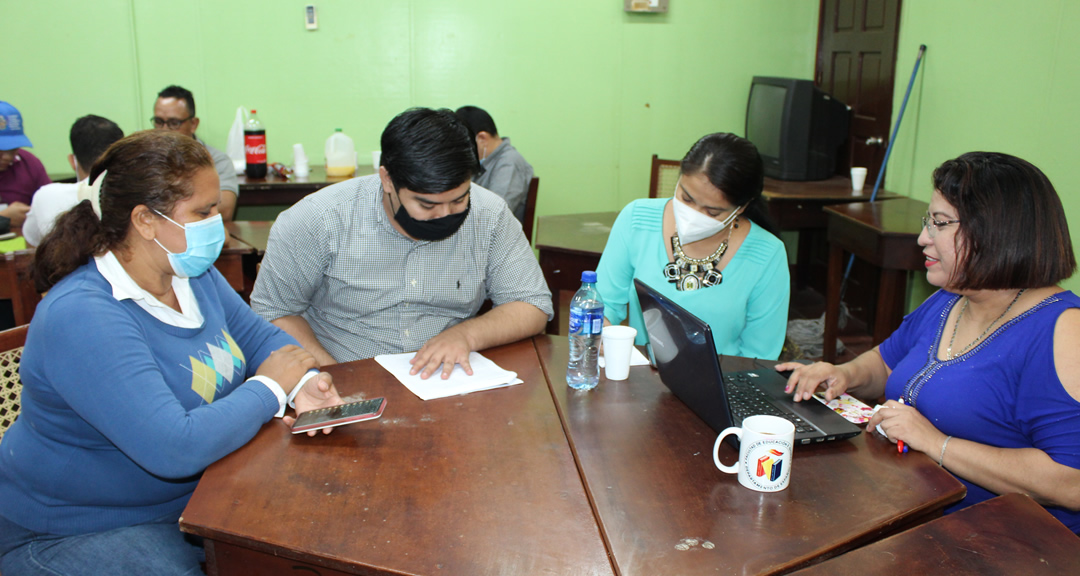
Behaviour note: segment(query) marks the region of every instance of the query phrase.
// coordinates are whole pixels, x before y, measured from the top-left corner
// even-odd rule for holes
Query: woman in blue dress
[[[972,152],[943,163],[933,174],[934,190],[918,241],[924,249],[928,282],[942,288],[905,319],[900,328],[881,345],[845,364],[779,365],[778,370],[795,369],[787,387],[797,400],[807,400],[819,388],[830,399],[844,392],[874,401],[884,395],[888,400],[869,423],[868,429],[880,428],[893,442],[902,441],[912,450],[923,452],[958,477],[967,487],[967,496],[947,513],[1005,493],[1020,492],[1032,496],[1073,531],[1080,531],[1080,354],[1080,298],[1057,285],[1075,272],[1076,264],[1065,214],[1056,191],[1041,170],[1021,159],[1000,153]]]

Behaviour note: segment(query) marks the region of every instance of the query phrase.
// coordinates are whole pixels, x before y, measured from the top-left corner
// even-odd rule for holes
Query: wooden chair
[[[19,365],[26,340],[28,325],[22,325],[0,332],[0,439],[18,416],[20,410],[21,382],[19,375]]]
[[[662,198],[671,197],[679,177],[681,161],[660,159],[654,153],[652,160],[649,193],[649,198]]]
[[[12,301],[15,325],[27,324],[31,321],[37,306],[41,299],[41,295],[37,291],[31,276],[31,271],[34,259],[34,249],[10,252],[3,255],[4,262],[3,269],[4,273],[2,281],[6,283]]]
[[[523,231],[531,246],[533,240],[533,234],[535,219],[535,212],[538,189],[539,177],[532,177],[528,188],[522,225]]]

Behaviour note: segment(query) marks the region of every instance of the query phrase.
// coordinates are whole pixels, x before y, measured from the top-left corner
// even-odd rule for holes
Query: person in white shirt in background
[[[70,131],[70,140],[72,151],[68,156],[68,161],[77,174],[77,183],[53,183],[43,186],[34,194],[30,210],[22,228],[22,232],[29,246],[37,246],[52,229],[57,218],[78,203],[77,194],[79,183],[86,180],[93,164],[111,144],[123,138],[124,134],[117,124],[105,118],[94,115],[87,115],[76,120]]]

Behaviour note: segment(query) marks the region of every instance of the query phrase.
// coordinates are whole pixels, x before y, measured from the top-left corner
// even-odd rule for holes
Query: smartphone
[[[308,411],[300,414],[293,425],[291,431],[295,434],[379,418],[382,414],[385,406],[385,398],[380,397],[375,399],[363,400],[327,408]]]

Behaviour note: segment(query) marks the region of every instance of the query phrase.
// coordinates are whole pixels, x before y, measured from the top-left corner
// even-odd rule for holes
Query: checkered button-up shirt
[[[305,318],[325,350],[341,362],[415,350],[443,330],[474,316],[488,297],[495,306],[519,300],[531,304],[552,317],[551,295],[521,227],[502,199],[474,183],[470,197],[470,213],[458,231],[446,240],[432,242],[411,240],[394,229],[382,205],[382,189],[378,174],[337,183],[308,196],[280,215],[271,230],[268,245],[251,298],[252,309],[269,321],[292,314]]]

